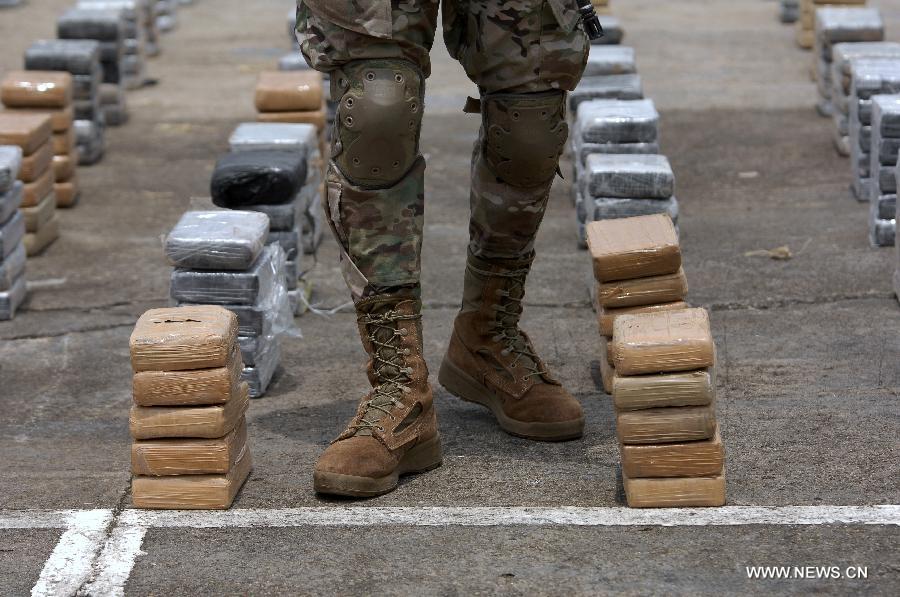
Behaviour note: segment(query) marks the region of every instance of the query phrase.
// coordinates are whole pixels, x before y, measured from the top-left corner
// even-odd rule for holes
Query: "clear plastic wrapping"
[[[704,370],[676,373],[629,376],[616,375],[612,382],[612,394],[615,407],[619,412],[638,410],[710,405],[714,402],[716,394],[714,367]]]
[[[582,103],[579,108],[575,123],[575,140],[579,143],[649,143],[658,141],[659,115],[652,100],[644,99],[642,100],[593,100]]]
[[[653,154],[629,154],[625,155],[609,154],[594,154],[588,156],[579,182],[583,197],[637,198],[652,198],[667,199],[674,195],[675,182],[674,175],[668,160],[665,156]]]
[[[152,309],[144,313],[139,319],[130,338],[131,361],[134,372],[149,371],[176,371],[224,367],[228,364],[237,342],[237,319],[235,315],[222,307],[206,305],[170,308]]]
[[[635,52],[633,48],[619,45],[595,45],[590,48],[589,56],[583,76],[600,76],[628,74],[637,72],[635,57]]]
[[[613,383],[615,372],[608,354],[608,339],[601,334],[599,344],[599,366],[603,390],[607,394],[611,394],[613,390]]]
[[[860,60],[853,63],[851,91],[851,97],[858,100],[869,99],[875,95],[896,93],[900,92],[900,61],[886,60]]]
[[[185,213],[166,238],[165,250],[169,263],[177,267],[204,270],[231,270],[243,271],[249,269],[259,257],[264,247],[269,231],[269,219],[264,213],[221,210],[217,211],[190,211]]]
[[[322,78],[321,74],[313,70],[299,70],[297,71],[273,71],[260,73],[255,92],[255,106],[259,112],[287,112],[320,110],[324,102]]]
[[[12,250],[4,259],[0,259],[0,292],[5,292],[10,290],[25,271],[27,257],[24,245],[20,244]]]
[[[0,101],[8,108],[38,108],[61,109],[65,108],[72,102],[72,76],[68,72],[58,71],[9,71],[0,83]]]
[[[630,478],[656,478],[711,477],[722,475],[724,471],[725,452],[718,430],[712,438],[707,440],[653,445],[620,445],[623,473]]]
[[[641,78],[638,74],[625,74],[583,78],[575,90],[569,94],[569,108],[572,113],[576,113],[581,103],[596,99],[609,99],[632,100],[643,98],[643,90]]]
[[[595,309],[601,334],[606,337],[611,338],[613,334],[613,325],[616,317],[620,315],[635,313],[642,313],[671,310],[684,309],[690,307],[687,303],[682,301],[629,307],[613,308],[605,308],[598,304],[596,300],[596,292],[592,297],[594,309]]]
[[[273,352],[273,344],[277,342],[277,337],[274,333],[270,332],[264,335],[260,335],[245,337],[239,337],[238,342],[241,352],[244,366],[250,368],[259,366],[265,362]]]
[[[682,264],[680,245],[675,228],[670,217],[661,214],[622,219],[607,220],[590,223],[587,227],[588,242],[593,262],[595,279],[602,282],[676,273]]]
[[[300,201],[296,200],[292,202],[280,204],[264,204],[249,206],[245,208],[248,211],[259,212],[269,217],[269,231],[286,231],[291,230],[297,226],[302,224],[304,214],[303,209],[303,205]]]
[[[676,224],[679,216],[679,205],[675,196],[668,199],[634,199],[612,198],[595,198],[584,201],[585,221],[625,218],[655,214],[667,214]]]
[[[174,300],[184,303],[227,305],[231,304],[250,305],[257,304],[260,298],[275,292],[274,286],[285,284],[284,266],[285,260],[284,253],[280,246],[276,244],[266,246],[252,266],[244,271],[210,271],[176,268],[171,275],[171,295]]]
[[[656,154],[660,153],[660,147],[658,143],[592,143],[580,142],[576,136],[573,140],[573,150],[577,156],[576,165],[580,172],[589,155],[597,153],[600,154]]]
[[[99,42],[93,39],[74,40],[70,39],[60,39],[56,40],[37,40],[25,51],[25,69],[30,70],[58,70],[67,71],[74,75],[80,75],[93,76],[99,67]]]
[[[237,398],[220,405],[194,406],[132,406],[129,419],[130,430],[133,438],[139,440],[165,438],[220,438],[232,431],[242,419],[249,405],[249,387],[242,383],[240,393]]]
[[[843,42],[876,42],[884,39],[884,22],[878,8],[826,6],[816,9],[815,14],[815,29],[818,42],[827,45]]]
[[[133,377],[133,396],[135,404],[142,406],[195,406],[221,404],[239,397],[241,390],[240,374],[243,368],[241,350],[235,346],[232,350],[232,354],[227,365],[223,367],[176,371],[146,371],[136,373]]]
[[[612,352],[617,373],[624,376],[706,369],[713,366],[715,361],[715,348],[710,330],[708,314],[705,309],[693,308],[681,310],[622,315],[616,318],[614,325]]]
[[[22,149],[15,145],[0,145],[0,203],[6,199],[6,194],[13,190],[22,162],[23,156]],[[0,219],[1,222],[5,219]]]
[[[869,219],[868,217],[870,243],[875,247],[884,246],[894,246],[896,239],[896,193],[880,195],[872,190],[873,195],[869,202]]]
[[[885,138],[900,138],[900,95],[877,95],[872,98],[872,109],[871,124],[873,133],[877,133],[879,140]]]
[[[5,260],[17,247],[22,241],[26,232],[24,217],[20,212],[15,212],[7,221],[0,224],[0,260]]]
[[[299,152],[307,159],[313,148],[318,147],[318,133],[315,127],[309,124],[249,122],[239,124],[234,131],[229,139],[230,151],[281,150]]]
[[[226,474],[246,449],[247,433],[246,422],[243,417],[236,427],[224,437],[212,439],[166,439],[137,441],[132,444],[131,455],[132,473],[136,475],[162,476],[209,474]]]
[[[102,41],[120,41],[124,36],[124,24],[121,10],[103,9],[69,8],[57,20],[57,34],[60,39],[88,39]]]
[[[632,307],[674,302],[683,300],[688,293],[688,284],[684,271],[680,269],[676,273],[626,280],[597,283],[597,303],[604,308],[615,308]]]
[[[244,151],[225,154],[217,163],[211,180],[211,196],[215,205],[228,208],[239,208],[249,205],[285,203],[292,201],[305,183],[307,174],[307,164],[305,155],[287,151]]]
[[[310,68],[302,54],[298,51],[286,54],[279,58],[278,65],[278,69],[281,71],[293,71],[310,70]]]
[[[50,117],[45,114],[25,112],[0,112],[0,145],[14,145],[21,148],[24,156],[27,157],[49,140],[52,134],[52,126]]]
[[[623,473],[623,482],[628,506],[633,508],[716,507],[726,505],[726,484],[724,475],[711,477],[667,478],[631,478]]]
[[[160,477],[146,476],[135,476],[132,481],[132,503],[135,508],[154,509],[228,509],[252,471],[252,459],[249,449],[244,449],[229,472],[223,475],[180,475]]]
[[[256,357],[257,365],[254,367],[244,367],[242,374],[242,380],[246,382],[249,386],[250,398],[257,398],[262,397],[266,392],[280,361],[281,355],[279,342],[275,341],[268,345],[268,350],[257,354]]]
[[[4,291],[0,291],[0,321],[10,320],[14,317],[16,312],[25,300],[27,293],[27,288],[24,273],[15,279],[9,289]]]
[[[706,440],[712,438],[716,429],[715,408],[711,405],[705,406],[659,408],[617,412],[616,421],[617,434],[621,444],[657,444]]]
[[[278,231],[274,230],[270,231],[266,243],[269,244],[276,244],[280,245],[285,253],[286,260],[296,260],[300,254],[302,233],[297,227],[292,229],[284,231]]]

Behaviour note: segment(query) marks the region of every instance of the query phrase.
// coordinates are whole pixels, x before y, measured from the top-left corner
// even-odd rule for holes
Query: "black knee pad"
[[[423,111],[424,79],[419,69],[411,63],[403,60],[361,60],[350,63],[332,75],[332,97],[341,97],[335,120],[335,136],[332,154],[332,159],[345,177],[355,185],[367,188],[386,188],[398,183],[410,169],[418,156],[418,143]]]
[[[482,103],[485,159],[492,172],[501,180],[515,187],[531,187],[550,183],[558,167],[558,162],[568,135],[568,126],[565,120],[565,91],[550,91],[530,94],[495,94],[483,96]]]

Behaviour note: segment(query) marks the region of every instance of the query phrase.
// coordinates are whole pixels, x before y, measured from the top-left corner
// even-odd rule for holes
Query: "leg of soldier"
[[[454,395],[490,407],[502,428],[512,434],[538,440],[555,441],[581,437],[584,427],[581,405],[552,377],[527,336],[519,327],[526,278],[534,258],[534,239],[543,217],[568,130],[565,117],[566,91],[574,88],[583,72],[589,46],[585,34],[576,24],[565,0],[444,0],[445,37],[452,54],[462,63],[471,79],[479,86],[482,127],[473,151],[469,256],[465,277],[463,303],[438,380]]]
[[[368,375],[373,389],[364,397],[348,427],[321,456],[314,471],[314,488],[321,493],[368,497],[396,489],[399,475],[429,470],[441,464],[441,450],[427,368],[422,353],[419,275],[423,221],[425,164],[418,147],[424,95],[424,83],[430,67],[428,54],[433,41],[438,8],[437,0],[299,0],[297,32],[305,58],[314,68],[331,73],[331,96],[339,101],[327,182],[327,210],[331,227],[341,247],[342,268],[355,302],[360,337],[369,356]]]

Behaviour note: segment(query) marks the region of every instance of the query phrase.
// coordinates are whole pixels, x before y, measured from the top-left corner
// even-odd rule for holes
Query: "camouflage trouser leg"
[[[451,54],[461,62],[471,80],[477,84],[481,93],[482,129],[473,151],[469,250],[473,255],[488,259],[521,259],[532,255],[536,234],[545,213],[553,178],[568,131],[565,122],[565,92],[574,89],[583,73],[589,46],[583,30],[564,24],[556,4],[543,0],[444,0],[444,37]],[[520,170],[539,166],[543,174],[523,177],[497,170],[498,159],[490,159],[491,142],[508,136],[512,144],[535,137],[535,124],[542,128],[544,143],[528,148],[532,156],[519,156]],[[530,121],[515,107],[534,103],[543,105]],[[496,114],[511,111],[511,117],[497,122]],[[514,167],[516,158],[513,154],[508,161]]]

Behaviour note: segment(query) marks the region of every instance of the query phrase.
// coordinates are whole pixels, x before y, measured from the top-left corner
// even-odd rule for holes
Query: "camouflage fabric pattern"
[[[572,0],[442,0],[445,43],[483,95],[502,92],[527,94],[555,90],[562,92],[574,89],[582,75],[590,46],[583,31],[576,27],[577,17]],[[418,284],[424,208],[424,184],[415,166],[407,177],[391,189],[367,190],[352,187],[332,162],[329,177],[329,204],[333,228],[343,248],[344,272],[353,293],[357,298],[387,287]],[[312,67],[325,72],[335,71],[351,61],[371,59],[405,59],[419,66],[427,78],[430,73],[430,53],[437,25],[439,0],[299,0],[297,32],[303,54]],[[484,258],[521,259],[533,252],[534,238],[545,212],[552,180],[533,188],[515,188],[499,180],[482,158],[483,134],[473,150],[470,234],[471,253]]]

